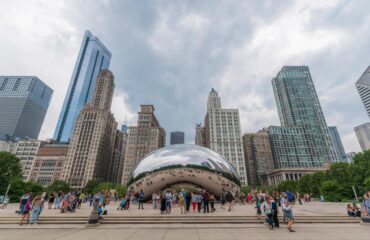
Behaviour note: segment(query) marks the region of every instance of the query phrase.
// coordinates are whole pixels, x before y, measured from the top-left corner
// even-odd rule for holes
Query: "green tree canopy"
[[[11,182],[10,180],[11,187],[9,191],[9,195],[12,202],[18,202],[21,196],[26,193],[31,192],[32,192],[34,196],[37,195],[41,194],[43,190],[43,187],[39,184],[32,182],[28,182],[24,181],[21,177],[15,177],[17,178],[12,178]]]
[[[57,192],[69,192],[71,189],[69,185],[65,181],[59,180],[55,180],[47,187],[47,191],[50,193]]]
[[[8,152],[2,151],[0,153],[0,194],[4,194],[10,182],[15,178],[22,178],[22,172],[21,168],[20,159],[18,158],[13,154]]]
[[[95,180],[92,180],[88,181],[88,182],[85,187],[84,190],[87,193],[91,193],[93,194],[97,192],[98,190],[99,183]]]

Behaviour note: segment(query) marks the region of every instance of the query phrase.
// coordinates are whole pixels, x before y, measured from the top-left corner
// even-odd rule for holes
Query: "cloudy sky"
[[[194,142],[194,124],[203,121],[208,93],[213,86],[219,93],[224,108],[240,108],[242,132],[253,132],[270,125],[280,125],[273,94],[271,80],[283,65],[306,65],[310,68],[328,125],[337,126],[347,152],[361,150],[352,127],[369,121],[354,84],[370,63],[370,1],[323,1],[319,0],[279,1],[211,1],[137,1],[79,0],[59,1],[9,0],[1,2],[0,15],[0,75],[36,75],[55,90],[40,136],[41,139],[51,138],[57,121],[84,32],[87,28],[102,41],[112,53],[111,69],[114,73],[116,86],[113,107],[113,111],[119,123],[123,123],[126,117],[129,124],[136,124],[136,115],[140,104],[154,104],[159,121],[168,133],[175,130],[185,131],[187,143]]]

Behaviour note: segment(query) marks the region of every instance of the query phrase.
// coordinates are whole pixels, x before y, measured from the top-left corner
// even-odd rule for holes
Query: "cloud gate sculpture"
[[[220,196],[224,191],[230,190],[235,192],[240,190],[240,183],[239,176],[234,167],[231,163],[219,154],[207,148],[195,145],[182,144],[178,144],[159,149],[149,154],[137,165],[132,174],[128,184],[130,189],[136,191],[143,190],[147,199],[151,197],[152,193],[163,190],[177,184],[188,183],[214,193],[216,196]]]

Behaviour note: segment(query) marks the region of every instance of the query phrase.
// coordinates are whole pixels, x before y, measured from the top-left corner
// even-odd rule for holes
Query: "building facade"
[[[196,129],[196,143],[199,142],[199,133],[204,132],[204,140],[205,146],[219,153],[231,162],[237,170],[240,177],[241,185],[248,185],[245,163],[243,146],[240,125],[239,109],[225,109],[221,108],[221,100],[216,91],[212,89],[209,94],[207,104],[207,113],[205,119],[204,130],[200,127]]]
[[[54,134],[54,139],[60,142],[69,142],[72,135],[76,120],[80,112],[86,103],[91,101],[95,87],[96,79],[101,70],[109,68],[111,58],[111,54],[109,51],[101,42],[97,37],[92,35],[89,31],[86,31],[84,35],[83,39],[68,88]]]
[[[200,124],[196,124],[195,132],[196,130],[195,137],[195,144],[200,146],[207,147],[206,144],[205,128],[199,123]]]
[[[306,139],[307,148],[310,155],[310,166],[321,166],[325,163],[337,162],[338,160],[335,150],[321,107],[308,66],[284,66],[274,79],[272,79],[272,83],[277,107],[280,120],[282,127],[303,127],[302,133]],[[299,155],[299,149],[297,149],[298,153]],[[281,159],[284,161],[287,159]]]
[[[245,159],[248,181],[249,185],[257,186],[258,185],[268,185],[267,174],[273,170],[273,158],[272,153],[268,131],[262,130],[255,133],[249,133],[243,135],[243,143]]]
[[[23,179],[27,181],[30,180],[30,172],[36,156],[39,149],[45,142],[36,140],[22,140],[17,143],[17,144],[13,152],[21,161],[21,163]]]
[[[148,154],[153,151],[157,149],[165,146],[165,130],[160,126],[159,122],[154,114],[154,110],[155,110],[153,105],[141,105],[141,109],[138,115],[138,119],[137,126],[130,126],[129,128],[126,151],[123,170],[122,180],[122,184],[126,185],[128,182],[132,172],[138,163]]]
[[[125,155],[125,151],[127,143],[127,139],[128,135],[127,132],[123,132],[119,130],[117,130],[116,135],[114,148],[113,157],[111,164],[109,177],[111,177],[109,181],[115,184],[121,184],[123,172],[124,163]]]
[[[62,179],[68,182],[73,189],[80,189],[84,188],[88,181],[93,180],[100,182],[109,180],[110,168],[114,150],[117,124],[113,115],[110,110],[113,96],[114,86],[114,78],[112,73],[108,70],[102,70],[99,75],[96,81],[92,101],[87,103],[78,116],[68,151],[67,155],[67,159],[62,172]]]
[[[35,76],[0,76],[0,134],[4,134],[22,139],[37,139],[45,117],[53,92],[54,91],[38,78]]]
[[[16,146],[17,146],[17,142],[16,139],[8,135],[0,133],[0,151],[13,152]]]
[[[364,151],[370,149],[370,122],[368,122],[354,128],[356,135],[362,150]]]
[[[346,153],[343,146],[339,133],[336,126],[329,126],[328,129],[333,142],[338,159],[338,161],[343,162],[347,162],[347,158]]]
[[[355,84],[365,108],[368,115],[370,118],[370,65],[361,76]]]
[[[45,187],[51,184],[53,181],[61,179],[62,171],[66,160],[68,149],[68,144],[63,144],[49,143],[43,145],[39,148],[30,170],[29,176],[28,180],[35,182]]]
[[[171,132],[170,135],[170,145],[179,144],[184,144],[185,133],[184,132],[176,131],[175,132]]]

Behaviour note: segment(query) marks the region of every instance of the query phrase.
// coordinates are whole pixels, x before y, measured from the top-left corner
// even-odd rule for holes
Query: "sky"
[[[249,1],[226,0],[222,1],[203,0],[173,1],[70,0],[66,1],[30,0],[3,0],[0,6],[0,75],[36,75],[52,88],[54,92],[39,138],[43,139],[52,138],[55,127],[62,105],[85,30],[89,30],[102,41],[112,54],[110,69],[115,76],[115,89],[112,110],[119,124],[123,124],[126,118],[128,125],[135,125],[140,104],[154,104],[156,117],[167,132],[167,144],[170,131],[184,131],[186,143],[194,143],[195,124],[203,122],[206,111],[206,101],[211,87],[217,90],[224,108],[239,108],[243,133],[251,133],[272,125],[280,125],[272,88],[271,80],[284,65],[305,65],[309,66],[328,126],[337,126],[346,151],[360,151],[360,147],[354,132],[353,127],[369,121],[368,117],[355,87],[355,83],[370,63],[370,1],[364,0],[323,1],[319,0]]]

